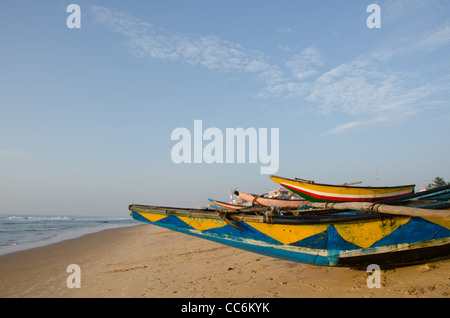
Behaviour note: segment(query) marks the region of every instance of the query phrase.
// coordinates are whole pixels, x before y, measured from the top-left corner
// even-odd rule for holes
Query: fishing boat
[[[310,203],[307,200],[303,199],[298,200],[278,198],[271,198],[265,197],[266,194],[259,195],[247,193],[235,190],[234,194],[245,200],[249,202],[253,205],[266,206],[277,206],[291,208],[295,209],[308,203]]]
[[[211,202],[209,205],[211,207],[215,209],[231,209],[235,210],[236,209],[240,209],[245,208],[245,206],[233,204],[228,203],[221,201],[211,199],[207,199]]]
[[[388,187],[368,187],[356,186],[352,184],[334,185],[315,183],[314,181],[301,179],[297,178],[291,179],[275,176],[271,176],[270,178],[279,184],[304,198],[312,202],[369,202],[401,197],[414,192],[415,185],[407,185]]]
[[[141,205],[129,205],[133,219],[246,250],[278,258],[310,264],[329,266],[343,266],[363,268],[371,264],[376,264],[383,268],[387,268],[442,259],[450,257],[450,201],[444,197],[450,197],[450,187],[409,195],[386,204],[361,202],[339,203],[310,203],[326,205],[308,210],[296,215],[288,211],[284,211],[278,207],[254,207],[242,209],[213,211],[209,210]],[[432,198],[439,193],[441,199]],[[339,206],[351,203],[352,206]]]

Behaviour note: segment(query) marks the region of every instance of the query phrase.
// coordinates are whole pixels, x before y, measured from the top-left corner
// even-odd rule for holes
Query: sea
[[[87,234],[98,232],[103,230],[136,225],[141,224],[128,216],[126,217],[85,216],[32,215],[0,215],[0,255],[32,248],[51,244],[65,240],[80,237]]]

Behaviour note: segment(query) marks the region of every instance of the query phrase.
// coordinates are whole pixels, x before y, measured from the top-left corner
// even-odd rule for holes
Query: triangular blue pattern
[[[131,212],[133,213],[133,218],[138,221],[142,222],[147,223],[150,221],[144,217],[140,214],[135,212]]]
[[[334,247],[331,247],[331,249],[340,249],[348,251],[349,250],[362,249],[358,246],[343,239],[338,233],[333,224],[327,228],[327,231],[322,232],[299,241],[291,244],[290,245],[315,249],[330,249],[329,243],[330,237],[332,234],[334,242],[332,243]]]
[[[450,230],[447,229],[439,225],[418,217],[414,217],[407,223],[403,225],[398,228],[393,232],[372,245],[372,247],[378,247],[395,244],[401,242],[411,244],[428,240],[433,239],[438,239],[448,237],[450,236]]]
[[[327,247],[328,236],[326,231],[320,233],[301,240],[290,244],[290,245],[309,248],[324,249],[328,248]]]
[[[170,228],[172,228],[176,230],[177,228],[184,229],[194,229],[194,228],[175,216],[170,215],[156,222],[153,223],[158,224],[163,224],[163,226]]]
[[[268,244],[279,245],[283,245],[282,243],[265,234],[261,232],[249,225],[243,222],[237,222],[236,224],[244,230],[243,232],[229,225],[224,226],[219,228],[215,228],[203,231],[201,233],[214,235],[219,236],[242,237],[242,239],[251,239],[265,242]],[[244,233],[244,236],[241,234]]]

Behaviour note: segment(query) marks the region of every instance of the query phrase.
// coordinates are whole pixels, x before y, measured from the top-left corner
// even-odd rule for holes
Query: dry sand
[[[47,246],[0,256],[0,297],[150,297],[179,298],[205,297],[212,298],[261,297],[265,298],[318,297],[397,297],[427,297],[450,298],[450,260],[381,271],[381,288],[373,289],[367,287],[368,272],[345,268],[330,268],[301,264],[259,255],[150,225],[141,225],[131,227],[109,230]],[[67,288],[66,281],[70,274],[66,272],[68,264],[79,264],[81,271],[81,288]]]

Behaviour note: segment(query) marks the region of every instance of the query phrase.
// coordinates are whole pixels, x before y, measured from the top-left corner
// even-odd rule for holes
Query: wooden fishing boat
[[[368,202],[396,198],[413,193],[415,185],[406,185],[390,187],[364,187],[351,185],[347,184],[343,185],[333,185],[317,183],[313,181],[305,180],[296,178],[295,180],[276,176],[271,176],[270,178],[279,184],[304,198],[312,202]]]
[[[388,205],[379,203],[358,207],[326,206],[305,211],[298,215],[272,207],[257,207],[241,209],[213,211],[209,210],[138,205],[129,205],[133,219],[242,249],[274,257],[311,264],[334,266],[366,267],[371,264],[376,264],[384,268],[406,265],[446,258],[450,257],[450,204],[448,200],[437,200],[419,201],[417,195],[404,200],[392,202]],[[351,202],[351,204],[368,204]],[[398,214],[394,208],[401,210]],[[446,189],[448,196],[450,189]],[[333,203],[337,205],[347,203]]]
[[[310,202],[303,199],[299,200],[295,200],[278,198],[268,198],[263,196],[266,194],[260,195],[246,193],[239,191],[234,191],[234,194],[245,200],[249,202],[254,206],[258,205],[261,206],[277,206],[291,208],[295,209],[301,206],[305,205]]]
[[[232,204],[221,201],[211,199],[207,199],[211,202],[210,205],[211,207],[217,209],[232,209],[232,210],[245,208],[245,206]]]

